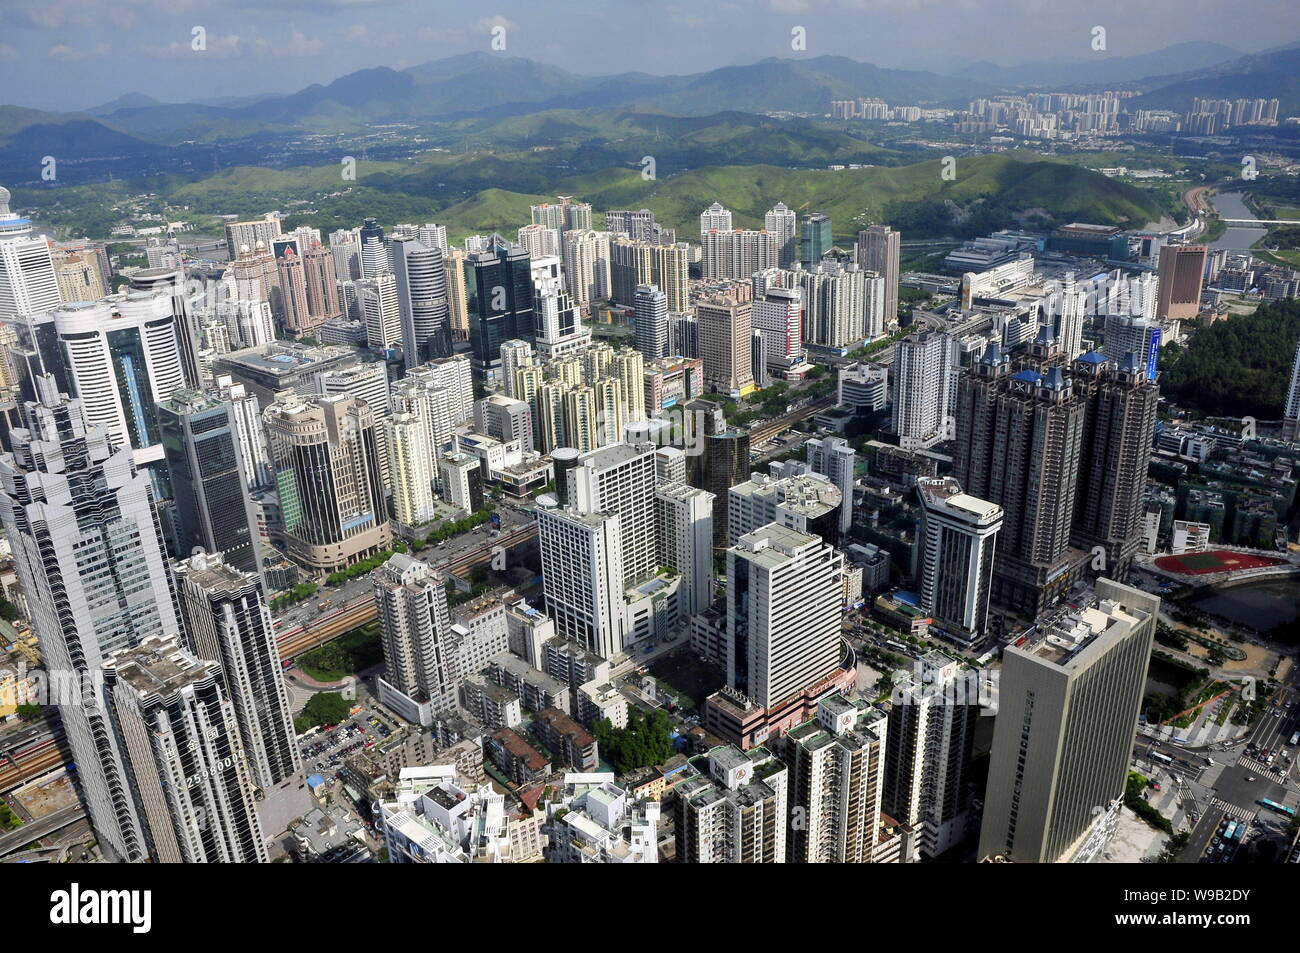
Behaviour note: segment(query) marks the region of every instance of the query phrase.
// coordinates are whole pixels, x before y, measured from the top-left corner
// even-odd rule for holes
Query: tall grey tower
[[[102,849],[119,860],[146,860],[149,852],[116,737],[107,723],[99,676],[104,660],[152,636],[171,636],[180,631],[176,602],[148,476],[134,465],[129,443],[110,444],[107,428],[86,423],[80,402],[56,393],[50,376],[37,379],[41,400],[24,405],[25,427],[12,432],[12,451],[0,457],[0,514],[48,671],[61,677],[67,689],[53,699],[59,706],[91,822]]]
[[[219,663],[200,659],[181,648],[175,637],[150,636],[138,645],[115,653],[103,666],[111,723],[118,736],[153,859],[160,863],[264,863],[269,860],[255,809],[248,769],[232,710],[222,688],[222,672]]]
[[[271,618],[259,575],[241,571],[225,562],[220,554],[196,554],[175,565],[177,587],[191,651],[200,657],[220,663],[225,677],[225,692],[235,715],[253,783],[265,790],[295,774],[301,764]]]

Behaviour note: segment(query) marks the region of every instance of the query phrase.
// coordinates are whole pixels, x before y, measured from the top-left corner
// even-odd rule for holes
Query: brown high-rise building
[[[864,269],[876,272],[884,278],[885,286],[884,318],[886,329],[895,326],[898,320],[898,295],[900,268],[901,235],[887,225],[872,225],[858,232],[856,247],[856,262]]]
[[[278,262],[279,285],[282,304],[282,319],[284,328],[288,331],[299,334],[308,332],[314,327],[308,303],[307,282],[302,258],[297,255],[292,247],[288,247]]]
[[[309,324],[313,328],[329,320],[342,316],[342,305],[339,295],[333,256],[330,249],[315,241],[312,246],[301,253],[305,278]]]
[[[730,396],[742,396],[753,389],[752,334],[751,304],[738,302],[725,296],[716,296],[699,304],[696,311],[699,354],[704,366],[704,382],[707,389]]]
[[[1183,320],[1196,318],[1200,310],[1200,300],[1208,248],[1204,245],[1167,245],[1160,251],[1158,274],[1158,294],[1157,317],[1162,319]]]
[[[1094,352],[1084,355],[1072,363],[1073,384],[1086,400],[1087,410],[1076,499],[1072,543],[1082,549],[1104,548],[1105,564],[1096,568],[1115,578],[1124,578],[1138,547],[1148,455],[1156,420],[1159,394],[1157,383],[1147,377],[1145,365],[1130,353],[1119,367]]]
[[[995,343],[960,382],[956,416],[957,433],[954,475],[968,494],[1003,507],[1004,521],[995,556],[991,601],[997,605],[1033,616],[1068,588],[1080,558],[1069,548],[1086,408],[1084,400],[1060,366],[1014,371]]]
[[[954,474],[967,493],[1002,506],[1005,516],[996,551],[991,602],[1006,609],[1036,616],[1065,592],[1081,574],[1122,575],[1135,554],[1140,534],[1141,501],[1159,391],[1134,356],[1119,366],[1093,351],[1066,365],[1049,335],[1043,335],[1013,367],[994,344],[959,384],[956,415],[957,433]]]

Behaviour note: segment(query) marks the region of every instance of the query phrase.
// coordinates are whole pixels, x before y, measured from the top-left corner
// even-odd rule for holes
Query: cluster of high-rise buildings
[[[1098,351],[1084,342],[1092,284],[1068,278],[1030,309],[1011,300],[1035,275],[1022,251],[967,281],[954,315],[920,322],[875,364],[842,365],[837,396],[851,418],[876,413],[895,443],[870,442],[872,469],[903,488],[864,485],[857,446],[834,428],[766,466],[713,394],[736,400],[780,377],[789,381],[898,329],[900,234],[883,224],[861,228],[850,250],[836,250],[829,216],[773,206],[759,230],[733,229],[731,212],[716,202],[700,214],[700,246],[681,241],[649,211],[610,211],[597,231],[591,206],[568,197],[534,208],[516,243],[494,233],[451,247],[444,227],[364,224],[322,240],[309,226],[286,232],[279,217],[228,224],[225,268],[160,255],[114,295],[93,279],[91,249],[52,250],[0,196],[0,315],[6,334],[0,441],[0,516],[46,665],[68,677],[61,709],[93,827],[107,856],[129,860],[266,860],[255,804],[301,771],[268,601],[299,573],[321,581],[366,559],[384,656],[378,701],[448,746],[466,741],[518,790],[544,790],[521,811],[465,764],[407,763],[375,801],[391,861],[654,862],[669,819],[678,862],[894,862],[937,857],[978,839],[980,856],[1039,861],[1069,857],[1092,830],[1092,809],[1121,795],[1158,603],[1123,583],[1143,533],[1143,493],[1158,396],[1148,323],[1199,309],[1204,247],[1163,248],[1158,274],[1114,293],[1123,302]],[[639,653],[689,634],[682,642],[721,674],[676,765],[633,778],[603,772],[596,727],[626,728],[636,705],[624,686]],[[923,655],[882,705],[858,698],[858,656],[843,632],[844,611],[889,586],[889,557],[857,531],[904,495],[916,505],[911,565],[896,564],[915,590],[914,619],[956,647]],[[421,542],[440,520],[484,511],[491,492],[529,511],[536,531],[537,606],[508,588],[456,597],[440,564],[396,544]],[[971,763],[974,728],[997,697],[992,766],[980,816]],[[963,651],[993,639],[993,612],[1023,632],[996,673],[962,660]],[[613,322],[633,325],[618,346],[600,339]],[[1109,242],[1080,225],[1061,240]],[[1089,771],[1069,768],[1087,737]]]

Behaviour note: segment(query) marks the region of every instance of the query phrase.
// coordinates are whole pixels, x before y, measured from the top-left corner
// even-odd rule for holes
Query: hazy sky
[[[1003,64],[1139,54],[1188,40],[1214,40],[1248,52],[1300,39],[1300,4],[1293,0],[1253,0],[1245,5],[1219,0],[874,0],[489,0],[483,3],[409,0],[0,0],[0,103],[59,109],[88,108],[134,90],[168,101],[292,91],[361,68],[380,65],[401,68],[445,56],[489,48],[493,25],[505,26],[506,52],[592,74],[637,70],[655,73],[686,73],[773,56],[844,55],[883,66],[925,68],[984,59]],[[1106,27],[1108,54],[1090,50],[1093,26]],[[791,51],[791,30],[798,25],[807,32],[807,52]],[[206,30],[207,49],[196,53],[190,46],[195,26]]]

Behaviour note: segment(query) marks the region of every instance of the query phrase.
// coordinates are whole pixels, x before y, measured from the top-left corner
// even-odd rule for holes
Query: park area
[[[689,651],[678,650],[651,663],[647,672],[675,696],[679,707],[688,710],[697,708],[707,696],[722,687],[724,680],[719,673],[701,661]]]
[[[348,676],[355,675],[383,660],[383,654],[378,621],[371,621],[324,645],[301,654],[296,660],[296,666],[313,680],[325,684],[337,682]]]

